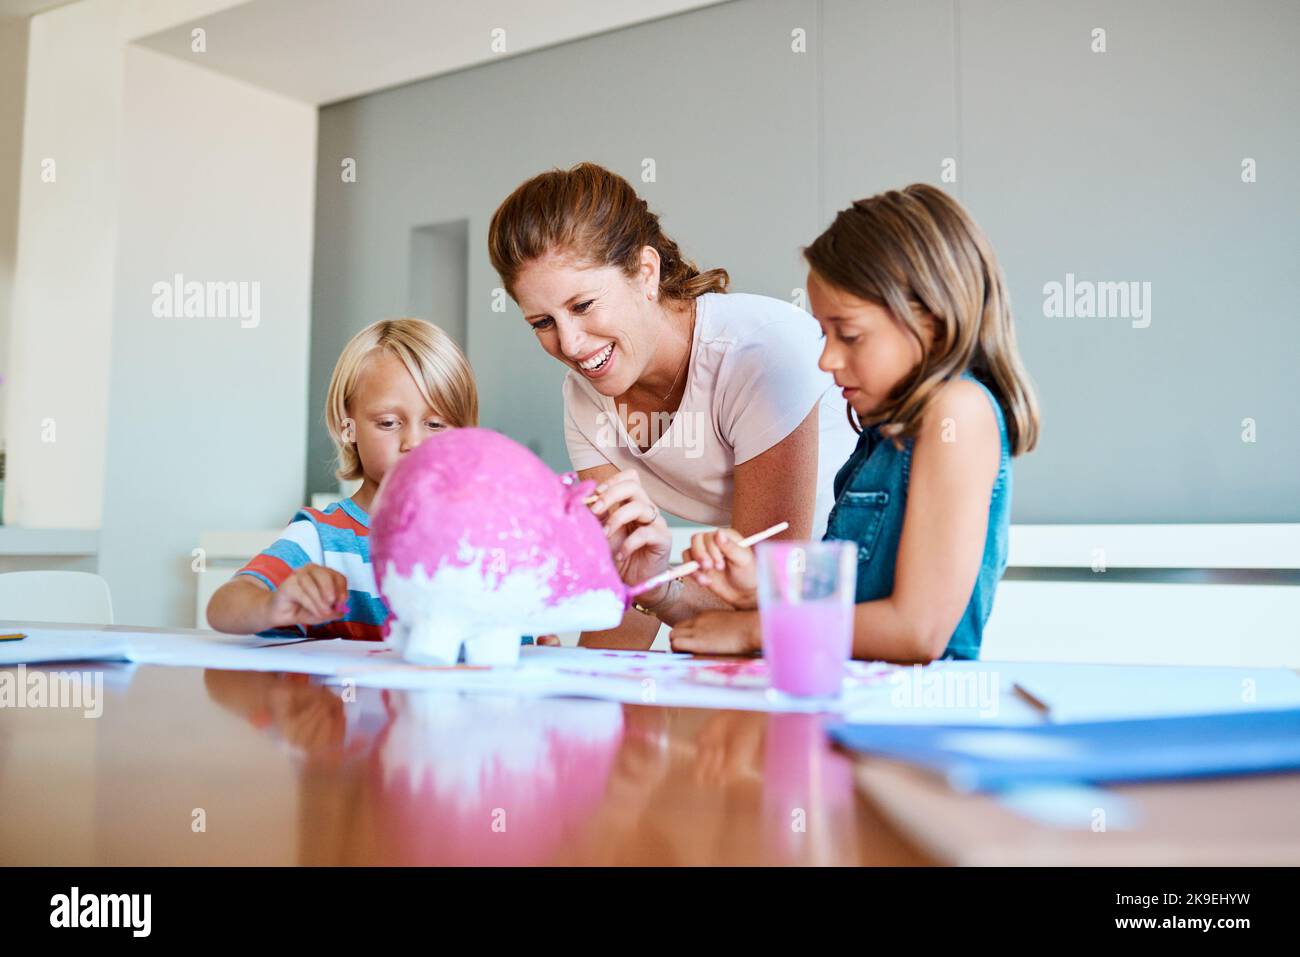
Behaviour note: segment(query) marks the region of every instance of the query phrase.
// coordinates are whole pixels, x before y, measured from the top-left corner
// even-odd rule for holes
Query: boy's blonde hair
[[[470,365],[455,341],[437,326],[415,317],[376,321],[358,332],[343,349],[333,371],[326,398],[326,426],[337,450],[339,463],[335,475],[344,481],[361,478],[363,473],[355,442],[344,438],[344,420],[349,417],[348,405],[353,395],[362,369],[370,356],[379,351],[386,351],[402,362],[412,377],[427,404],[454,427],[466,427],[478,425],[478,403],[476,387]]]

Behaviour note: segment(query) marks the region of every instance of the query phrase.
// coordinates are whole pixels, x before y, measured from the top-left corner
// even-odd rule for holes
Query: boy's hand
[[[269,611],[272,627],[320,624],[342,618],[348,608],[348,587],[346,577],[338,571],[316,564],[307,564],[294,571],[270,597]]]
[[[683,552],[683,562],[694,561],[699,563],[701,569],[692,575],[697,584],[707,588],[737,609],[747,610],[756,608],[756,567],[752,549],[739,545],[742,538],[734,529],[727,528],[693,535],[691,546]]]

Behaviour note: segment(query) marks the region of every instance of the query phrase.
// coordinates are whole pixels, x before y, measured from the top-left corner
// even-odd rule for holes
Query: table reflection
[[[850,761],[828,744],[821,716],[672,708],[584,700],[398,691],[328,685],[308,676],[208,670],[203,682],[213,700],[292,753],[300,766],[299,856],[302,864],[483,864],[832,864],[860,862],[860,803],[855,799]]]

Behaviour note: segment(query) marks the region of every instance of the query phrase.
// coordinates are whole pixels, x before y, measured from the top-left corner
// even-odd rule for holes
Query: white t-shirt
[[[599,393],[588,380],[571,370],[565,378],[566,441],[573,468],[578,471],[610,463],[621,470],[636,467],[651,499],[662,509],[694,523],[727,527],[732,520],[734,467],[770,449],[792,433],[819,401],[818,485],[813,527],[814,538],[821,538],[833,500],[832,479],[855,448],[857,437],[846,419],[845,404],[830,375],[817,368],[822,345],[816,321],[806,312],[779,299],[741,293],[700,295],[685,393],[671,424],[636,417],[625,426],[613,399]],[[656,439],[643,453],[636,438]]]

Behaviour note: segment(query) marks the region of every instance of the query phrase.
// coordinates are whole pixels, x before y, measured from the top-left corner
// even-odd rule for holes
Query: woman
[[[679,250],[626,179],[588,162],[566,170],[552,170],[524,182],[501,204],[491,220],[488,243],[491,261],[546,352],[569,368],[564,387],[567,445],[575,471],[601,484],[593,510],[602,517],[626,582],[642,580],[666,566],[661,509],[697,523],[732,527],[747,535],[787,520],[786,538],[820,537],[832,500],[833,473],[856,443],[828,374],[818,371],[819,326],[807,313],[779,299],[727,292],[728,276],[721,268],[701,273]],[[737,612],[694,582],[677,580],[643,596],[617,629],[583,635],[583,644],[646,648],[662,622],[674,625],[704,614],[731,612],[730,627],[753,631],[758,625],[754,614]]]

